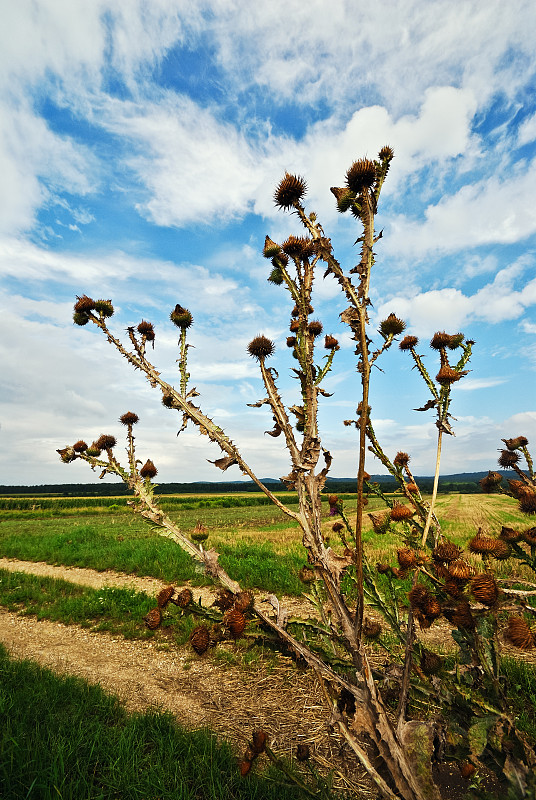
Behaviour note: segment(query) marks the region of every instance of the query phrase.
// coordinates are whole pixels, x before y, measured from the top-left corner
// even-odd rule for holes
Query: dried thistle
[[[311,320],[308,325],[308,330],[309,334],[315,338],[319,336],[323,332],[323,327],[322,323],[318,320]]]
[[[449,563],[458,559],[462,552],[460,547],[449,541],[444,541],[436,546],[432,552],[433,559],[437,562],[445,562]]]
[[[397,559],[399,564],[402,569],[409,569],[415,567],[417,564],[417,557],[415,551],[409,548],[401,548],[397,550]]]
[[[529,489],[522,494],[518,501],[519,509],[524,513],[530,515],[536,514],[536,491]]]
[[[403,320],[397,318],[395,314],[391,313],[385,320],[381,321],[379,329],[380,333],[386,338],[389,336],[394,336],[398,335],[404,331],[406,324]]]
[[[516,465],[520,461],[520,457],[519,453],[514,450],[510,450],[502,450],[498,461],[498,465],[506,469],[511,468]]]
[[[325,336],[324,345],[325,349],[330,350],[339,350],[339,344],[338,340],[334,337],[329,334]]]
[[[408,335],[403,338],[399,344],[399,349],[403,351],[414,349],[418,344],[418,338],[412,335]]]
[[[234,604],[235,600],[235,596],[233,592],[228,589],[220,589],[216,598],[214,605],[218,607],[222,611],[226,611],[231,608]]]
[[[444,332],[436,332],[432,338],[430,342],[430,347],[433,349],[439,350],[443,349],[449,345],[451,341],[451,335]]]
[[[72,446],[74,451],[78,453],[82,452],[87,451],[88,447],[88,446],[85,441],[81,440],[79,440]]]
[[[508,619],[508,625],[505,634],[505,638],[515,646],[521,649],[528,650],[535,646],[535,638],[530,627],[524,618],[517,616],[513,616]]]
[[[197,654],[200,655],[204,654],[208,649],[210,642],[210,634],[206,625],[199,625],[194,629],[190,635],[189,640],[192,647]]]
[[[243,613],[238,608],[232,608],[224,614],[223,622],[227,626],[233,639],[237,639],[240,638],[246,626],[246,619]]]
[[[311,257],[315,253],[314,243],[312,240],[306,237],[302,237],[290,236],[282,245],[283,252],[292,258],[301,259],[305,259]]]
[[[133,412],[127,412],[121,416],[119,420],[122,424],[126,426],[130,426],[136,424],[139,420],[138,415]]]
[[[304,179],[299,176],[292,175],[287,172],[280,182],[275,192],[274,197],[275,204],[283,210],[287,210],[295,206],[303,197],[307,190],[307,185]]]
[[[376,166],[374,162],[368,159],[361,159],[354,162],[347,171],[346,176],[346,182],[349,189],[354,193],[358,194],[371,187],[376,179]]]
[[[502,481],[502,476],[499,472],[489,471],[487,476],[479,481],[482,491],[486,493],[490,493],[498,489],[499,486]]]
[[[268,236],[266,236],[263,250],[263,254],[265,258],[273,258],[278,255],[281,251],[281,247]]]
[[[188,588],[184,588],[176,596],[172,595],[169,601],[181,608],[186,608],[193,600],[193,595],[192,591]]]
[[[170,319],[175,325],[183,330],[185,330],[191,326],[193,322],[193,317],[190,311],[177,304],[174,309],[170,314]]]
[[[162,621],[162,613],[160,607],[156,606],[158,607],[151,609],[143,619],[148,629],[153,630],[157,629],[160,625]]]
[[[471,581],[471,591],[474,597],[477,601],[489,606],[494,605],[498,598],[499,594],[499,589],[495,579],[490,575],[486,573],[475,576]]]
[[[161,589],[157,596],[157,605],[161,608],[165,608],[170,600],[170,599],[174,592],[174,586],[169,586]]]
[[[407,453],[403,452],[397,452],[393,461],[393,464],[398,467],[406,467],[410,461],[410,457]]]
[[[468,544],[468,547],[471,552],[477,554],[491,554],[497,545],[498,539],[491,537],[484,536],[479,528],[477,535],[470,540]]]
[[[258,361],[261,362],[266,358],[271,356],[275,350],[275,346],[273,342],[263,335],[259,335],[250,342],[247,349],[250,355]]]
[[[396,501],[390,511],[390,516],[392,521],[402,521],[410,519],[414,514],[415,510],[407,506],[397,502]]]
[[[95,309],[95,304],[94,300],[86,295],[83,295],[80,297],[77,296],[77,301],[74,306],[74,312],[80,314],[87,314]]]
[[[508,449],[512,451],[521,448],[526,447],[529,443],[528,439],[524,436],[519,436],[514,438],[508,439],[502,439]]]
[[[105,434],[103,434],[96,440],[95,445],[99,450],[107,450],[111,449],[116,446],[117,442],[114,436]]]
[[[145,463],[140,470],[140,476],[145,479],[150,479],[154,478],[157,474],[157,470],[153,462],[149,458]]]

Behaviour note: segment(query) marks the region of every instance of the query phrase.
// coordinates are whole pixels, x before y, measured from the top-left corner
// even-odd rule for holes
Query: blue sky
[[[419,338],[431,370],[436,371],[427,339],[437,330],[460,331],[476,341],[470,374],[453,388],[456,437],[445,441],[442,473],[494,468],[500,439],[520,435],[536,439],[536,9],[531,1],[401,0],[373,4],[332,0],[275,0],[258,6],[241,0],[92,0],[23,0],[3,3],[0,39],[0,246],[1,302],[0,484],[82,483],[97,479],[84,464],[62,465],[55,450],[81,438],[89,442],[103,432],[122,437],[118,417],[127,410],[138,412],[137,441],[140,459],[153,458],[161,481],[220,480],[223,475],[207,462],[219,454],[191,429],[176,438],[179,420],[92,327],[73,326],[72,307],[76,294],[112,299],[117,310],[111,325],[118,334],[145,317],[156,325],[155,363],[170,382],[176,381],[177,336],[168,314],[178,302],[194,313],[190,371],[204,410],[225,428],[259,476],[278,477],[289,470],[282,442],[263,434],[273,426],[267,410],[246,407],[264,395],[255,363],[246,354],[247,343],[260,332],[274,339],[281,391],[292,405],[297,399],[287,338],[290,306],[285,291],[266,282],[270,264],[261,255],[266,233],[278,242],[301,232],[295,217],[274,208],[273,189],[287,169],[308,181],[307,211],[316,211],[340,261],[350,269],[357,260],[355,220],[337,213],[328,187],[342,185],[351,162],[388,144],[396,151],[376,224],[384,230],[372,281],[373,323],[395,312]],[[436,430],[431,416],[412,411],[428,399],[407,355],[394,348],[375,371],[372,404],[378,434],[387,452],[408,451],[416,474],[432,473]],[[321,411],[323,443],[333,454],[332,476],[351,476],[356,470],[356,434],[341,422],[354,415],[359,389],[351,343],[338,315],[346,307],[333,280],[318,278],[315,291],[315,316],[342,342]],[[235,467],[224,478],[241,479]],[[381,471],[371,457],[368,471]]]

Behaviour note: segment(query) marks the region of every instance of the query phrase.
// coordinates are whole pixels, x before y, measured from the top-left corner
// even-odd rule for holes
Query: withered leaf
[[[269,435],[273,437],[277,437],[281,434],[282,430],[282,429],[278,422],[274,416],[274,426],[273,430],[269,431],[265,431],[264,433]]]
[[[323,396],[326,397],[330,398],[329,397],[333,396],[333,393],[330,393],[319,387],[317,387],[317,391]]]
[[[260,407],[265,404],[269,403],[269,398],[265,397],[267,398],[265,398],[254,403],[251,403],[245,404],[249,407],[255,408]]]
[[[437,403],[437,401],[433,399],[429,399],[423,407],[414,409],[412,410],[419,411],[425,411],[435,407]]]
[[[238,463],[234,456],[226,456],[212,461],[208,458],[207,460],[212,463],[217,467],[223,471],[227,470],[231,466]]]

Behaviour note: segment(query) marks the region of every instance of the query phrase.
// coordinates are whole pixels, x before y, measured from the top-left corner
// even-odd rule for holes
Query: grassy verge
[[[284,786],[273,773],[240,779],[236,762],[229,745],[219,742],[207,731],[187,732],[177,726],[171,715],[155,712],[127,715],[117,699],[106,694],[99,688],[74,677],[59,677],[29,661],[11,660],[0,644],[0,796],[5,800],[105,800],[229,800],[296,800],[301,796],[294,787]]]

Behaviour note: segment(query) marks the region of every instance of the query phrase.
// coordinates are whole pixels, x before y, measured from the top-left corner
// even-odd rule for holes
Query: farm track
[[[314,676],[307,672],[298,672],[290,659],[281,657],[274,668],[268,670],[262,664],[245,668],[216,663],[213,658],[194,656],[189,648],[167,647],[156,641],[129,641],[120,636],[23,616],[0,609],[0,640],[14,657],[32,660],[58,673],[76,675],[91,683],[98,683],[107,691],[118,696],[129,711],[143,711],[155,707],[172,713],[182,725],[193,729],[206,727],[236,743],[239,750],[244,747],[254,728],[266,729],[275,751],[289,756],[297,743],[313,743],[319,764],[351,762],[358,775],[363,773],[350,756],[341,752],[341,743],[336,736],[327,734],[324,698]],[[162,582],[151,578],[140,578],[111,571],[99,572],[89,569],[58,566],[0,558],[0,568],[65,580],[95,588],[119,586],[155,594],[163,587]],[[210,604],[215,596],[215,589],[194,588],[195,597],[201,597],[204,605]],[[302,605],[293,597],[284,606],[294,612]]]

